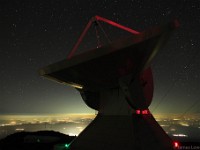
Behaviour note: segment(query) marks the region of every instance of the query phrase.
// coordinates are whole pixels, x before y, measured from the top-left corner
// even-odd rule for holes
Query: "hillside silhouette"
[[[1,140],[0,141],[0,150],[53,150],[55,145],[60,144],[67,144],[71,142],[76,136],[71,136],[63,134],[58,132],[52,131],[40,131],[36,132],[20,132],[12,134]]]

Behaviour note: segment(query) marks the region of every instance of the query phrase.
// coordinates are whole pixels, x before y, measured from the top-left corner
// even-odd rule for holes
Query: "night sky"
[[[139,31],[142,31],[148,28],[161,23],[166,23],[175,18],[179,20],[181,25],[179,29],[174,32],[164,48],[160,50],[158,54],[153,61],[152,66],[155,84],[155,91],[152,105],[150,107],[153,113],[200,113],[198,109],[200,106],[200,43],[200,1],[196,0],[132,0],[37,0],[1,0],[0,3],[0,114],[25,114],[34,113],[38,114],[49,113],[94,113],[94,110],[89,109],[82,100],[78,92],[72,88],[67,86],[52,82],[39,76],[38,69],[66,58],[80,34],[91,17],[98,15],[109,19]],[[87,48],[94,46],[95,37],[92,28],[83,43],[82,47]],[[106,32],[108,32],[113,39],[117,34],[114,27],[105,26]],[[120,36],[127,34],[119,31]]]

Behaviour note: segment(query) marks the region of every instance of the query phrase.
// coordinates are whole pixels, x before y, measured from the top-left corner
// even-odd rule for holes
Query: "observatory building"
[[[96,16],[91,19],[67,58],[61,61],[40,69],[40,75],[48,78],[63,84],[71,85],[78,90],[87,106],[98,111],[96,118],[87,126],[85,130],[81,132],[79,136],[70,144],[69,149],[74,150],[159,150],[172,150],[174,149],[172,140],[158,124],[151,113],[148,108],[152,101],[153,93],[153,78],[151,68],[151,64],[152,60],[160,48],[163,46],[173,30],[177,28],[179,25],[177,21],[173,21],[168,24],[151,28],[142,32],[138,32],[109,20],[98,16]],[[95,24],[99,25],[101,21],[105,22],[116,27],[132,33],[131,37],[123,38],[92,50],[74,56],[74,54],[80,43],[91,25]]]

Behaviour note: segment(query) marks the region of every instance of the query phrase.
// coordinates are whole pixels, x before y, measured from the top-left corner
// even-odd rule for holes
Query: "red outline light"
[[[129,32],[133,34],[139,34],[141,33],[137,31],[130,28],[124,26],[115,22],[99,16],[96,16],[91,18],[81,34],[74,46],[70,52],[67,57],[67,59],[71,59],[71,58],[74,54],[82,41],[87,32],[91,26],[93,22],[97,21],[101,21],[109,24],[116,27]]]
[[[137,34],[136,35],[140,33],[140,32],[137,31],[130,28],[124,26],[113,21],[107,19],[99,16],[95,16],[95,17],[97,20],[105,22],[111,25],[121,29],[129,32],[133,34]]]

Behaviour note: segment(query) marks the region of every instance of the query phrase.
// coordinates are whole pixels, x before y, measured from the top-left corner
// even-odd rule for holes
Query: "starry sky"
[[[200,113],[199,109],[200,105],[200,63],[199,59],[200,55],[200,34],[200,1],[196,0],[156,0],[152,1],[146,0],[41,0],[1,0],[0,3],[0,114],[25,114],[34,113],[38,114],[51,113],[94,113],[94,110],[90,109],[85,105],[77,91],[70,87],[52,82],[39,76],[38,69],[66,58],[80,34],[91,17],[98,15],[109,19],[134,29],[138,31],[142,31],[148,28],[161,23],[166,23],[175,18],[179,20],[181,25],[179,29],[175,31],[165,47],[163,47],[153,61],[152,66],[155,85],[155,91],[153,101],[150,108],[153,113]],[[82,44],[83,48],[93,47],[95,38],[93,29],[91,29]],[[115,38],[118,32],[112,27],[105,25],[106,32],[109,32],[111,38]],[[124,36],[126,33],[119,31],[119,36]]]

